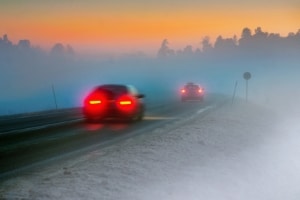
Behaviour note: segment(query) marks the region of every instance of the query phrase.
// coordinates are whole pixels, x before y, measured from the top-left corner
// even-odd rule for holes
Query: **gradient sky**
[[[209,36],[213,41],[219,35],[230,37],[236,35],[240,38],[241,31],[245,26],[253,30],[259,26],[265,31],[279,33],[284,36],[291,32],[296,32],[300,27],[300,0],[253,0],[249,1],[241,0],[229,0],[225,1],[219,0],[126,0],[53,0],[49,1],[33,0],[0,0],[0,35],[8,34],[10,40],[16,43],[21,39],[29,39],[33,45],[49,48],[55,43],[59,42],[73,46],[77,51],[94,50],[120,53],[121,52],[134,52],[141,51],[151,54],[156,52],[164,38],[168,39],[171,47],[177,49],[191,44],[195,48],[200,47],[200,42],[204,36]]]

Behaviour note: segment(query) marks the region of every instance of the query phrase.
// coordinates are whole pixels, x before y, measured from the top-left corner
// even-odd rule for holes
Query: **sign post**
[[[58,108],[56,97],[55,90],[53,84],[52,85],[52,91],[55,105],[56,111]]]
[[[246,103],[248,100],[248,81],[251,77],[251,73],[249,72],[245,72],[243,75],[243,76],[246,81]]]

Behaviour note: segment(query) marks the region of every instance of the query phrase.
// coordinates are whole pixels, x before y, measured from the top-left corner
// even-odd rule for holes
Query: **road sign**
[[[249,72],[245,72],[243,75],[243,76],[245,80],[249,80],[251,77],[251,73]]]

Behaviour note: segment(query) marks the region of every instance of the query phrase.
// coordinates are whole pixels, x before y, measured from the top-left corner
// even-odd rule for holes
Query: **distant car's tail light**
[[[133,97],[128,95],[123,95],[125,96],[121,96],[117,101],[117,106],[119,110],[126,112],[133,112],[136,108],[136,101]]]
[[[186,91],[187,90],[183,89],[182,88],[181,93],[185,93]]]
[[[201,93],[203,92],[203,89],[199,89],[198,92]]]

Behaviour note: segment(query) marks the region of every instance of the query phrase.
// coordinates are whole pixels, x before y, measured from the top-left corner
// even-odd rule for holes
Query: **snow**
[[[180,199],[229,200],[280,200],[284,199],[295,200],[300,198],[300,162],[299,158],[300,150],[298,143],[300,130],[296,116],[291,117],[283,116],[271,110],[249,103],[235,103],[235,105],[226,105],[218,109],[213,109],[205,116],[201,110],[189,118],[174,121],[163,126],[105,148],[99,149],[76,158],[58,162],[42,168],[0,183],[0,199],[98,199],[146,200],[161,199],[168,199],[175,200]]]

